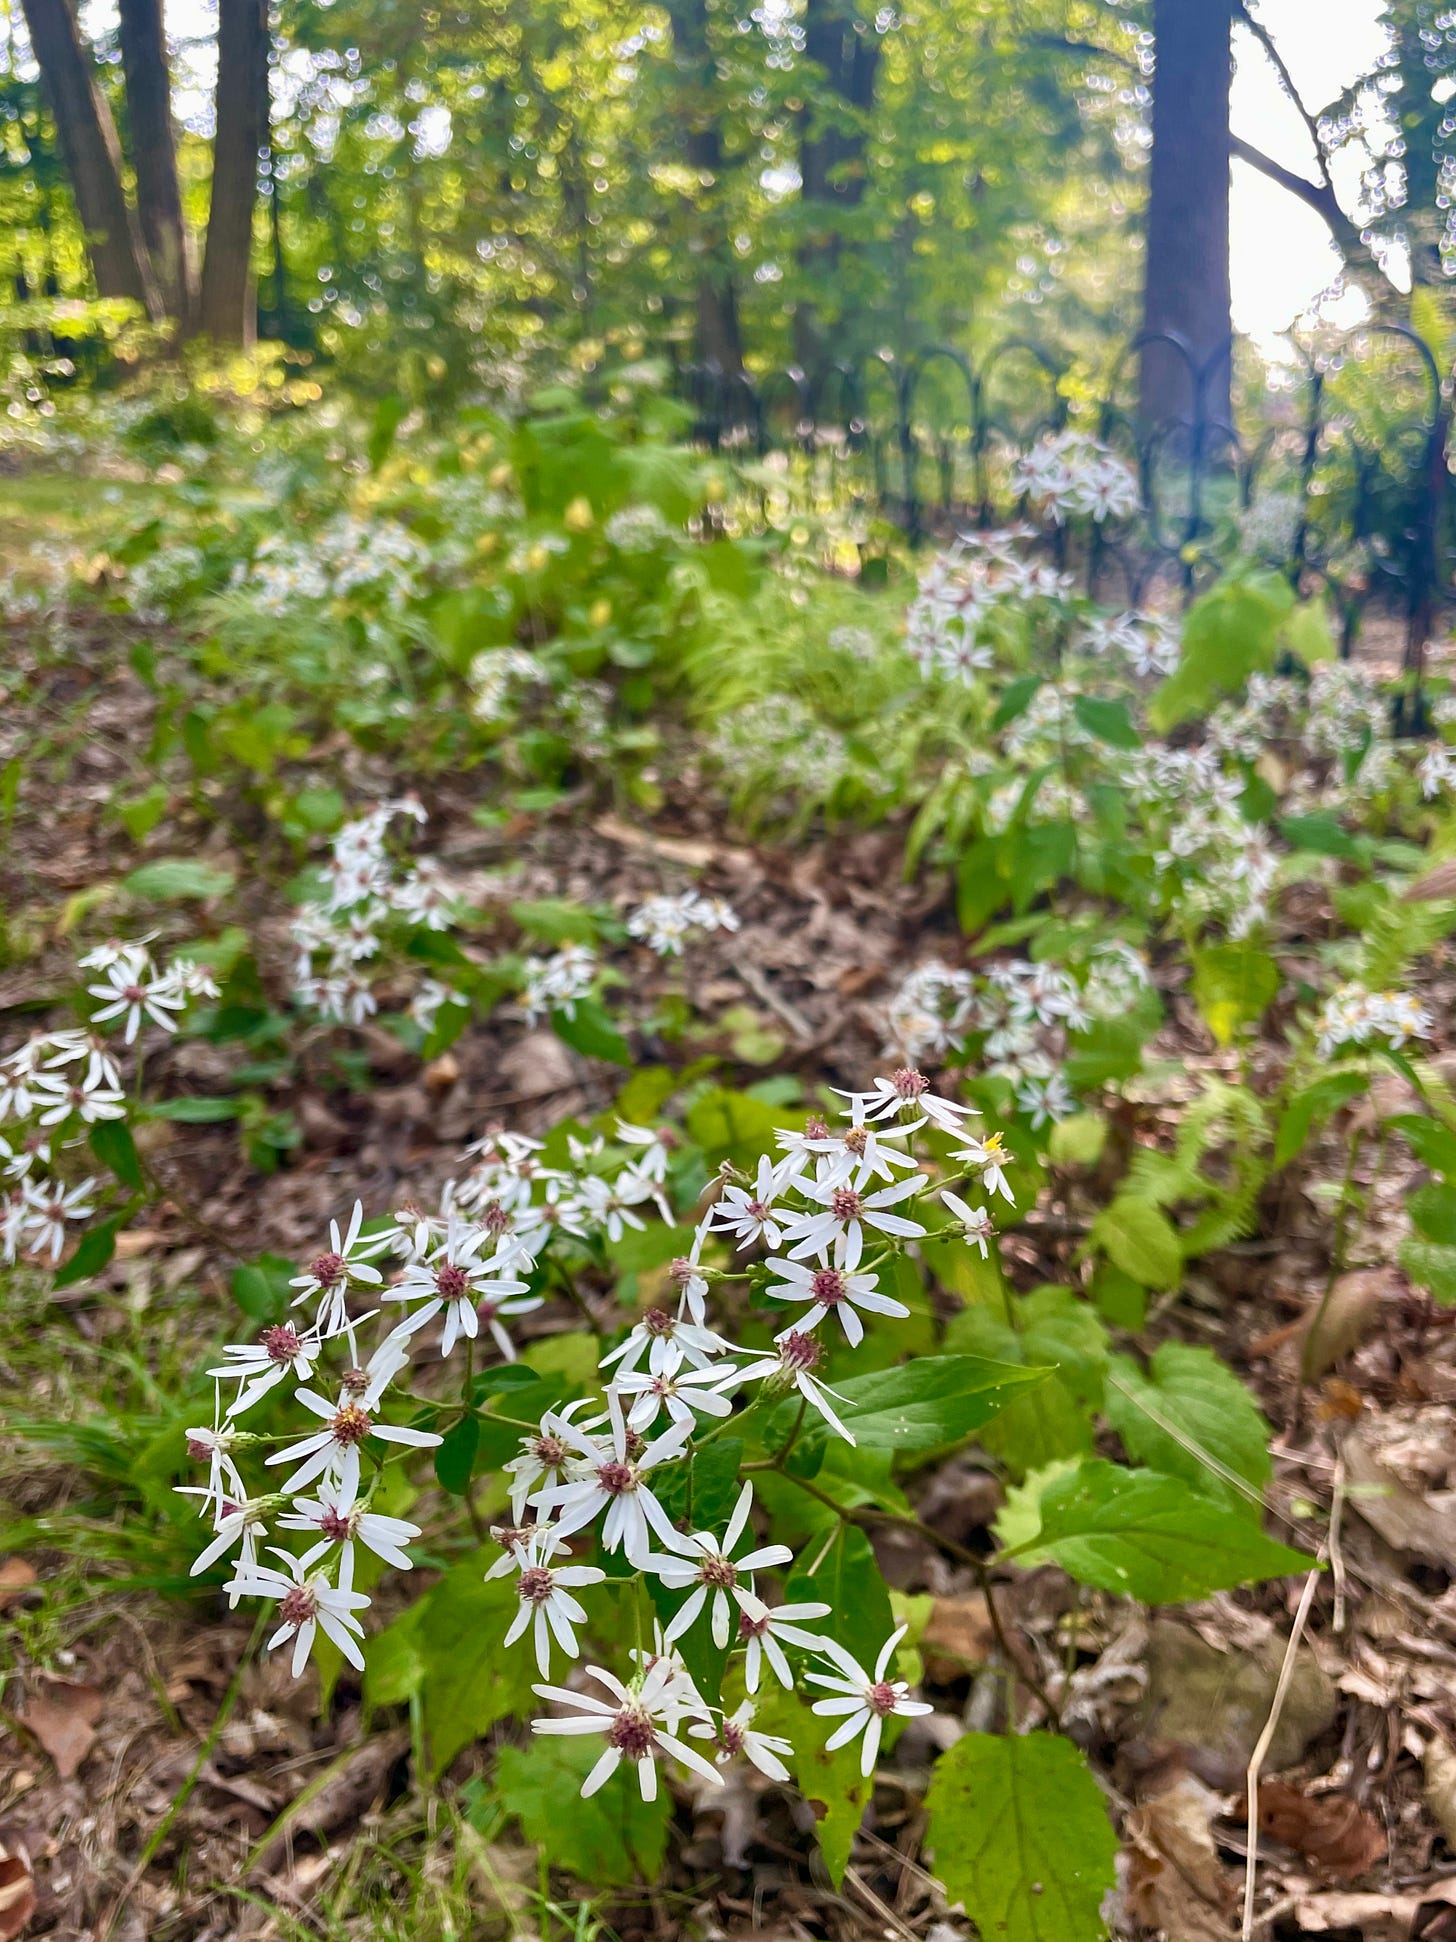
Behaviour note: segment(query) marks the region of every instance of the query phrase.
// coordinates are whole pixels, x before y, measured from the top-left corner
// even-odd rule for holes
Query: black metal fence
[[[1142,503],[1136,516],[1068,522],[1048,534],[1049,542],[1094,596],[1140,604],[1175,593],[1187,598],[1241,556],[1287,572],[1304,587],[1324,587],[1337,607],[1347,654],[1371,612],[1403,623],[1405,664],[1417,673],[1446,605],[1456,599],[1456,507],[1453,503],[1451,389],[1424,339],[1402,325],[1375,324],[1310,345],[1291,340],[1288,364],[1268,366],[1234,340],[1202,363],[1171,333],[1141,334],[1122,346],[1100,380],[1032,339],[1012,337],[976,360],[945,344],[829,365],[811,373],[793,367],[750,377],[700,365],[681,371],[681,388],[696,413],[696,438],[715,449],[795,456],[794,489],[895,523],[913,542],[1029,516],[1014,484],[1015,459],[1044,437],[1075,426],[1119,452],[1136,474]],[[1137,411],[1137,378],[1141,356],[1152,348],[1186,372],[1187,409],[1149,426]]]

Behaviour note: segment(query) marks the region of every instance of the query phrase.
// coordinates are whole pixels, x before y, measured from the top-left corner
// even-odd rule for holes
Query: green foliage
[[[533,1738],[525,1748],[503,1747],[496,1758],[496,1786],[502,1806],[518,1821],[526,1838],[549,1854],[554,1865],[595,1888],[655,1881],[665,1856],[673,1802],[665,1790],[650,1804],[642,1800],[629,1765],[625,1762],[597,1793],[582,1800],[580,1787],[601,1752],[597,1741],[542,1736]]]
[[[1184,622],[1182,659],[1178,670],[1165,681],[1149,703],[1148,714],[1153,726],[1164,733],[1195,716],[1207,712],[1218,699],[1240,692],[1251,674],[1272,670],[1281,630],[1294,608],[1294,595],[1287,580],[1271,573],[1225,578],[1193,605]]]
[[[1146,1469],[1129,1471],[1102,1460],[1087,1459],[1073,1472],[1054,1478],[1042,1493],[1035,1550],[1060,1565],[1081,1584],[1155,1605],[1195,1599],[1261,1578],[1281,1576],[1309,1568],[1312,1559],[1264,1536],[1244,1505],[1236,1508],[1191,1486],[1181,1478]]]
[[[1115,1356],[1110,1363],[1105,1410],[1133,1461],[1183,1479],[1202,1491],[1237,1504],[1257,1498],[1272,1473],[1268,1453],[1269,1427],[1244,1385],[1210,1349],[1168,1341],[1155,1350],[1145,1374],[1127,1357]]]
[[[1100,1906],[1115,1884],[1117,1840],[1103,1795],[1080,1751],[1067,1740],[1037,1732],[1003,1737],[974,1733],[963,1736],[938,1762],[927,1800],[929,1845],[949,1899],[961,1902],[982,1935],[1005,1937],[1007,1942],[1098,1942],[1106,1933]]]

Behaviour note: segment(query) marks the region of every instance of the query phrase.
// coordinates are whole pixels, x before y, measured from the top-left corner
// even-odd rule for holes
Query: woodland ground
[[[610,1105],[614,1080],[545,1031],[503,1017],[478,1024],[429,1065],[368,1027],[352,1037],[369,1082],[346,1089],[306,1056],[274,1095],[303,1131],[291,1164],[261,1183],[228,1126],[176,1126],[151,1157],[173,1192],[100,1277],[53,1293],[42,1275],[17,1277],[0,1321],[4,1518],[43,1520],[0,1568],[9,1734],[0,1750],[0,1845],[34,1862],[33,1934],[111,1942],[219,1942],[236,1937],[618,1936],[625,1942],[690,1935],[934,1938],[965,1932],[917,1860],[929,1752],[998,1715],[997,1644],[972,1573],[901,1530],[876,1539],[888,1582],[934,1601],[923,1649],[936,1715],[906,1733],[837,1892],[816,1868],[807,1831],[781,1793],[737,1788],[709,1811],[679,1810],[660,1887],[639,1898],[548,1875],[490,1808],[480,1748],[461,1753],[437,1791],[416,1775],[407,1718],[366,1717],[348,1680],[320,1719],[312,1675],[295,1685],[277,1661],[245,1657],[251,1626],[212,1598],[149,1592],[145,1536],[123,1546],[129,1468],[162,1418],[160,1398],[217,1345],[232,1266],[265,1250],[293,1258],[356,1196],[378,1207],[439,1185],[465,1141],[500,1123],[531,1133]],[[1309,1317],[1330,1275],[1317,1186],[1341,1166],[1331,1137],[1296,1184],[1276,1181],[1254,1236],[1202,1260],[1140,1339],[1210,1345],[1246,1379],[1275,1430],[1274,1526],[1293,1543],[1340,1498],[1330,1577],[1283,1713],[1262,1841],[1260,1934],[1411,1942],[1456,1936],[1456,1751],[1421,1765],[1411,1749],[1456,1742],[1456,1310],[1437,1308],[1392,1265],[1407,1174],[1384,1174],[1346,1276],[1329,1311],[1312,1381],[1300,1378]],[[743,931],[692,946],[695,995],[734,1025],[701,1031],[692,1048],[752,1080],[746,1042],[777,1040],[775,1068],[835,1086],[857,1084],[879,1054],[875,1004],[914,958],[962,950],[948,879],[902,879],[903,826],[781,845],[732,839],[683,739],[661,761],[662,810],[632,818],[587,792],[490,830],[472,820],[485,774],[425,788],[435,853],[465,878],[510,856],[524,865],[520,896],[622,904],[693,879],[737,908]],[[1299,1582],[1152,1613],[1073,1588],[1059,1573],[1007,1568],[998,1606],[1016,1664],[1039,1683],[1061,1672],[1063,1725],[1087,1750],[1121,1816],[1138,1892],[1181,1942],[1228,1934],[1247,1838],[1238,1813],[1244,1763],[1269,1710]],[[0,650],[13,689],[0,730],[0,764],[24,750],[26,773],[6,821],[0,897],[26,954],[0,973],[0,1017],[27,1026],[71,978],[74,901],[146,860],[109,813],[116,799],[146,784],[152,698],[129,666],[130,622],[80,622],[68,657],[31,680],[33,642],[16,626]],[[1064,1279],[1098,1186],[1072,1177],[1004,1242],[1017,1287]],[[1001,1485],[971,1453],[911,1480],[923,1523],[984,1551]],[[1201,1073],[1233,1065],[1209,1040],[1176,967],[1154,964],[1168,1013],[1159,1047]],[[264,848],[250,861],[261,967],[287,958],[283,865]],[[234,867],[236,840],[181,794],[161,849]],[[1456,966],[1438,950],[1418,988],[1438,1018],[1437,1064],[1456,1072]],[[154,1076],[164,1087],[216,1090],[228,1073],[219,1047],[169,1046]],[[1291,959],[1333,921],[1316,887],[1282,908],[1278,954]],[[35,529],[68,515],[64,490],[9,483],[7,509]],[[349,750],[357,798],[390,795],[397,780]],[[635,958],[623,1017],[647,1019],[659,998]],[[0,1935],[27,1888],[13,1860],[0,1862]],[[1039,1704],[1018,1685],[1019,1718]]]

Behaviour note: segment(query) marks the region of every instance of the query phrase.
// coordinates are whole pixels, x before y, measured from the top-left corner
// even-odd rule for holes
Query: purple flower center
[[[314,1258],[308,1271],[324,1290],[332,1288],[346,1275],[347,1265],[343,1257],[336,1252],[327,1251]]]
[[[371,1420],[364,1410],[354,1403],[348,1403],[339,1409],[331,1419],[330,1428],[335,1441],[344,1446],[357,1444],[370,1433],[372,1426]]]
[[[613,1720],[607,1734],[608,1743],[630,1759],[639,1760],[649,1754],[653,1746],[656,1730],[651,1717],[640,1704],[630,1703],[621,1708]]]
[[[791,1331],[783,1337],[779,1345],[780,1356],[786,1367],[799,1371],[808,1371],[818,1366],[822,1356],[821,1347],[811,1336],[799,1331]]]
[[[317,1617],[318,1603],[316,1595],[309,1585],[292,1587],[280,1602],[279,1616],[285,1624],[299,1626]]]
[[[862,1196],[854,1189],[842,1187],[834,1190],[830,1197],[829,1206],[831,1212],[837,1220],[845,1222],[858,1219],[863,1212],[864,1204]]]
[[[610,1494],[619,1496],[636,1490],[638,1480],[635,1468],[630,1464],[613,1460],[599,1466],[596,1473],[600,1487]]]
[[[870,1687],[865,1695],[866,1701],[874,1713],[883,1718],[889,1716],[894,1712],[897,1701],[897,1695],[894,1685],[885,1681],[879,1681]]]
[[[912,1068],[901,1068],[892,1074],[890,1082],[895,1091],[901,1099],[908,1102],[917,1099],[928,1089],[929,1081],[920,1073]]]
[[[262,1331],[260,1341],[270,1360],[280,1365],[288,1365],[298,1357],[302,1346],[300,1338],[291,1326],[285,1324],[267,1328]]]
[[[655,1308],[645,1312],[641,1325],[649,1336],[666,1337],[672,1334],[676,1325],[675,1318],[665,1310]]]
[[[536,1605],[544,1604],[553,1594],[553,1578],[549,1569],[539,1566],[529,1566],[521,1571],[517,1584],[518,1595],[523,1601]]]
[[[725,1591],[737,1585],[738,1575],[735,1565],[728,1558],[712,1556],[705,1559],[699,1570],[699,1577],[704,1586]]]
[[[470,1276],[460,1267],[450,1262],[435,1270],[435,1284],[440,1295],[446,1302],[462,1300],[471,1293]]]
[[[838,1269],[822,1268],[813,1273],[809,1285],[811,1296],[817,1304],[827,1307],[834,1307],[844,1302],[847,1296],[846,1277]]]
[[[328,1509],[319,1522],[319,1529],[322,1536],[334,1542],[348,1541],[353,1535],[353,1521],[348,1513],[341,1514],[337,1510]]]

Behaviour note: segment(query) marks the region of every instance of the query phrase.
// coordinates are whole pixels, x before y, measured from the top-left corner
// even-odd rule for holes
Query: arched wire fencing
[[[947,344],[829,364],[811,373],[792,366],[752,376],[697,364],[678,373],[701,444],[767,461],[773,453],[793,461],[784,489],[812,503],[894,523],[913,544],[1030,518],[1033,509],[1016,488],[1016,463],[1044,438],[1075,427],[1116,451],[1136,475],[1140,503],[1136,514],[1067,523],[1046,531],[1047,544],[1094,598],[1141,606],[1191,598],[1236,559],[1254,560],[1331,599],[1346,654],[1374,615],[1400,630],[1405,666],[1419,677],[1427,646],[1456,596],[1456,505],[1453,501],[1451,392],[1427,343],[1405,325],[1373,324],[1311,346],[1290,339],[1287,360],[1271,365],[1245,357],[1234,339],[1201,363],[1173,333],[1139,334],[1120,347],[1099,382],[1044,345],[1016,336],[975,358]],[[1175,362],[1186,374],[1187,409],[1150,425],[1138,413],[1138,370],[1150,349]],[[1229,372],[1242,372],[1239,409],[1228,413]]]

